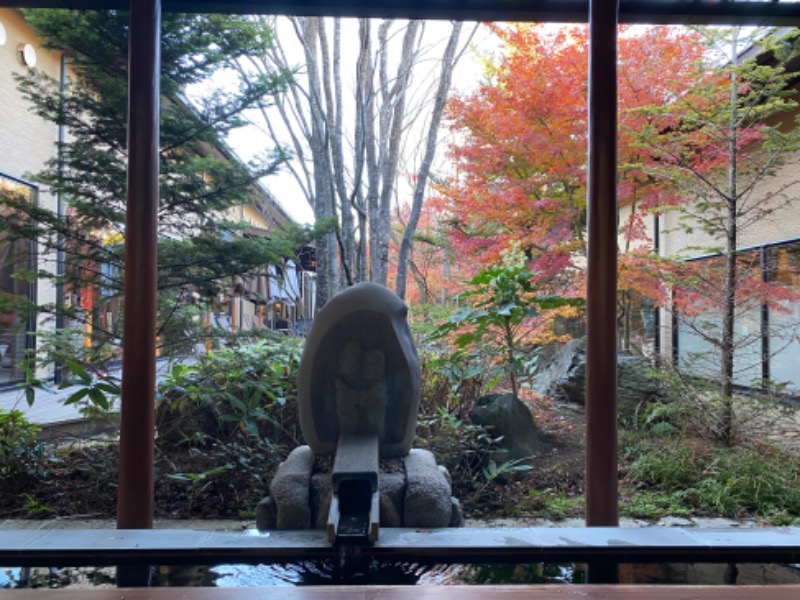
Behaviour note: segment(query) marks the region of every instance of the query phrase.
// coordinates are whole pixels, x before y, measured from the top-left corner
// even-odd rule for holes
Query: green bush
[[[641,444],[638,449],[633,451],[635,456],[628,469],[628,476],[642,484],[662,487],[668,489],[680,489],[690,485],[697,481],[705,464],[705,457],[696,449],[681,439],[675,440],[661,440],[657,443],[647,442]]]
[[[699,506],[716,511],[727,516],[735,516],[742,512],[754,512],[765,516],[779,511],[800,517],[800,461],[781,451],[763,448],[759,449],[739,447],[731,449],[722,449],[714,460],[707,464],[702,477],[688,494]]]
[[[659,492],[671,497],[671,502],[680,503],[687,508],[735,518],[744,514],[780,515],[782,519],[800,518],[800,459],[785,451],[769,447],[744,447],[706,446],[704,451],[684,439],[649,441],[628,447],[622,454],[629,460],[627,481],[636,483],[640,491]]]
[[[488,368],[488,361],[482,362],[478,359],[465,356],[459,353],[451,354],[428,350],[420,353],[421,377],[421,392],[420,413],[424,415],[436,416],[441,408],[461,419],[466,419],[480,396],[484,386],[485,374]]]
[[[21,411],[0,409],[0,480],[5,491],[23,489],[30,479],[39,475],[42,467],[43,446],[36,436],[42,429],[37,425],[29,422]]]
[[[628,517],[640,519],[656,520],[665,516],[688,516],[692,513],[685,505],[682,497],[679,493],[667,494],[659,494],[646,491],[642,491],[633,494],[622,502],[621,512]]]
[[[451,474],[453,495],[464,501],[470,496],[485,489],[487,483],[492,483],[485,474],[492,460],[492,454],[499,449],[498,441],[489,434],[485,428],[464,421],[441,407],[436,415],[424,414],[419,416],[415,446],[429,450],[435,454],[438,463],[446,467]]]
[[[160,441],[168,445],[191,440],[197,443],[203,439],[225,443],[248,438],[270,440],[273,444],[298,445],[300,438],[296,385],[302,340],[285,337],[277,341],[260,341],[252,345],[232,347],[202,355],[194,364],[174,364],[169,375],[159,387],[160,404],[157,419]]]

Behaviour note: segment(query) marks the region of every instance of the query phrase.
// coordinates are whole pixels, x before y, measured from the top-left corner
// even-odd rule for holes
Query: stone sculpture
[[[298,397],[301,429],[308,446],[297,447],[281,465],[270,485],[270,495],[257,506],[258,530],[327,528],[330,542],[350,539],[376,541],[379,527],[442,527],[463,525],[463,516],[457,500],[451,496],[450,476],[429,451],[411,448],[416,426],[420,392],[420,369],[416,351],[406,319],[407,307],[394,293],[377,284],[362,283],[337,295],[318,313],[307,339],[299,370]]]

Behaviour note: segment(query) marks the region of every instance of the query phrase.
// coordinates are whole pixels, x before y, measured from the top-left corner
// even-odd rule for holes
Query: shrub
[[[635,457],[629,466],[628,471],[629,477],[636,480],[641,484],[662,487],[666,489],[680,489],[696,482],[703,470],[706,459],[698,448],[692,446],[682,439],[675,440],[662,440],[657,443],[644,443],[639,447]]]
[[[628,447],[623,454],[630,462],[628,469],[628,481],[634,480],[640,490],[658,492],[670,496],[673,504],[679,502],[688,508],[711,512],[729,517],[737,517],[743,514],[780,515],[783,520],[800,516],[800,459],[785,451],[769,447],[745,447],[705,446],[703,451],[685,439],[663,440],[651,441]]]
[[[40,475],[42,466],[43,446],[36,436],[42,430],[39,426],[28,421],[21,411],[0,409],[0,480],[5,491],[18,491],[23,489],[31,479]]]
[[[439,409],[443,409],[463,420],[467,418],[481,394],[488,364],[459,354],[438,354],[430,350],[420,353],[421,377],[421,391],[420,414],[437,416]]]
[[[298,445],[300,436],[296,391],[296,385],[302,341],[294,338],[283,338],[276,341],[260,341],[251,345],[228,348],[202,356],[193,364],[174,364],[169,375],[159,387],[160,404],[157,419],[160,442],[169,445],[179,444],[192,438],[196,443],[205,439],[228,443],[241,438],[268,439],[274,444]]]
[[[753,512],[763,515],[779,512],[800,516],[800,461],[776,449],[739,447],[731,449],[722,449],[714,460],[707,465],[702,477],[688,494],[699,506],[716,511],[727,516],[735,516],[743,512]]]
[[[490,465],[493,453],[499,449],[497,442],[483,427],[466,422],[441,407],[436,414],[421,414],[418,419],[416,446],[433,451],[438,463],[446,467],[451,474],[453,494],[463,501],[483,488],[486,481],[485,471]]]

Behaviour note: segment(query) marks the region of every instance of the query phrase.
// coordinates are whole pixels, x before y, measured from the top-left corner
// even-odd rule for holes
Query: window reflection
[[[739,302],[736,309],[734,339],[734,384],[746,387],[758,387],[762,378],[767,378],[788,393],[800,394],[800,240],[765,247],[766,271],[763,275],[769,283],[784,286],[797,298],[777,302],[774,297],[765,310],[756,294],[751,301]],[[707,305],[703,311],[678,315],[678,363],[681,368],[702,377],[715,378],[719,376],[719,340],[721,336],[721,319],[719,311]],[[742,285],[751,285],[761,279],[762,248],[753,248],[739,254],[737,267]],[[719,256],[697,261],[705,267],[711,290],[722,290],[722,279],[713,277],[714,271],[723,264]],[[676,297],[680,299],[685,292],[676,289]],[[762,362],[766,355],[767,364]]]
[[[773,381],[780,383],[786,383],[789,391],[797,393],[800,389],[800,301],[784,301],[780,303],[786,310],[771,310],[769,314],[770,332],[770,376]],[[796,294],[800,296],[800,243],[793,243],[770,249],[769,272],[769,281],[786,286]]]
[[[22,379],[24,375],[18,366],[25,356],[27,320],[23,318],[19,303],[30,299],[30,287],[28,282],[18,276],[19,271],[30,266],[30,242],[26,240],[9,240],[7,234],[0,232],[0,385]],[[31,202],[34,189],[0,175],[0,196],[17,196]],[[0,218],[6,219],[11,209],[5,205],[0,205]]]

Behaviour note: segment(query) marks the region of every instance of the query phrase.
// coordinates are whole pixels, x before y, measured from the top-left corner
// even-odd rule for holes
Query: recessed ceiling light
[[[2,46],[6,43],[7,39],[6,31],[4,26],[3,25],[1,21],[0,24],[0,46]]]

